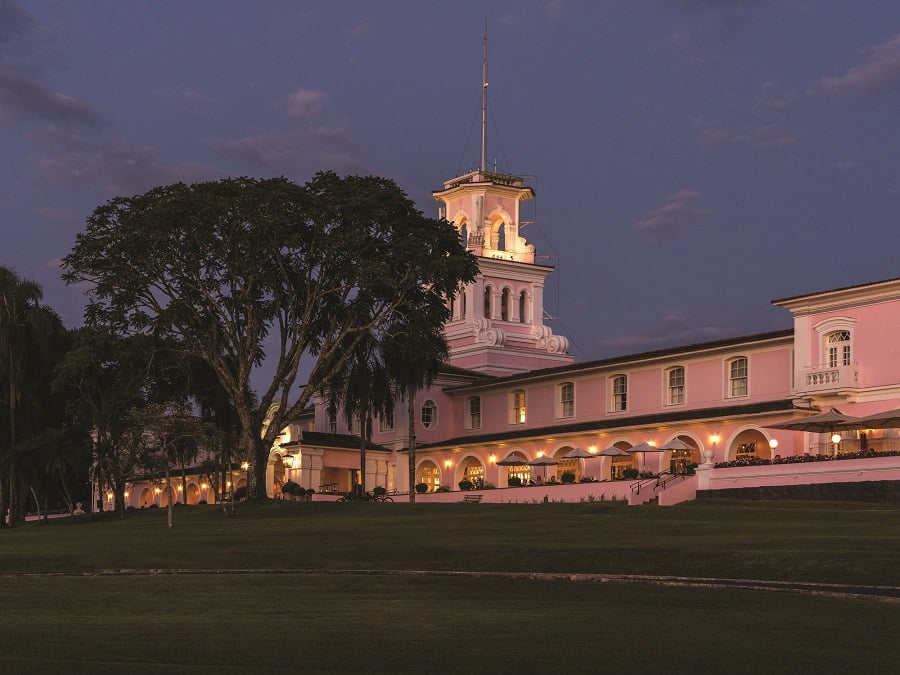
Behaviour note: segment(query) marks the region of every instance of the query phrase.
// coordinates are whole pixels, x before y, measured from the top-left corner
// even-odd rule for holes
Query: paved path
[[[884,602],[900,603],[900,586],[876,586],[786,581],[650,575],[509,572],[482,572],[435,570],[408,570],[282,569],[117,569],[58,572],[37,572],[7,573],[0,576],[11,577],[92,576],[202,575],[210,574],[243,575],[354,575],[490,578],[525,579],[540,581],[564,581],[582,583],[639,583],[656,585],[788,592],[836,597],[868,599]]]

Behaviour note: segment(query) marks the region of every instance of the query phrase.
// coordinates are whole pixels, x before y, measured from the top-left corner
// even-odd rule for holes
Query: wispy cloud
[[[48,122],[54,124],[75,124],[91,126],[99,126],[106,123],[105,117],[93,106],[71,95],[53,90],[40,81],[51,62],[38,46],[41,42],[40,25],[16,3],[9,0],[0,0],[0,118],[17,122]]]
[[[702,194],[696,191],[682,190],[670,196],[662,206],[652,211],[632,225],[635,230],[657,237],[667,236],[682,230],[691,225],[707,219],[712,212],[702,207]]]
[[[821,93],[831,95],[840,95],[856,93],[874,93],[889,90],[900,90],[900,33],[881,44],[869,50],[865,61],[840,75],[822,78],[811,86],[811,93]]]
[[[294,118],[305,118],[310,116],[320,109],[324,105],[328,98],[326,92],[321,90],[299,89],[290,94],[287,98],[285,107],[285,111],[288,116]]]
[[[859,170],[864,164],[858,160],[836,160],[828,164],[829,168],[842,172],[849,172]]]

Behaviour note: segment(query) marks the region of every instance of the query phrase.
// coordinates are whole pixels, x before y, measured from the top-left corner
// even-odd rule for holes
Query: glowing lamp
[[[840,434],[836,433],[834,433],[831,438],[831,441],[836,444],[841,442],[842,438]]]
[[[770,439],[768,443],[771,449],[774,450],[778,447],[779,443],[776,439]]]

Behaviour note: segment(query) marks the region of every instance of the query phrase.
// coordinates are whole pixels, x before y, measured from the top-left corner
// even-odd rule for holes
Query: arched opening
[[[468,229],[468,219],[463,219],[458,225],[458,231],[459,229],[461,243],[463,247],[468,247],[469,234]]]
[[[282,494],[282,487],[285,481],[285,469],[282,456],[277,453],[270,455],[269,466],[271,473],[271,496],[274,498],[281,498]]]
[[[520,458],[522,462],[521,464],[507,465],[507,484],[511,487],[522,485],[527,485],[531,477],[531,467],[526,463],[528,460],[522,452],[517,451],[510,453],[509,457],[513,459]]]
[[[201,494],[200,487],[195,483],[189,483],[187,490],[186,499],[186,503],[190,505],[198,505],[201,499]]]
[[[428,487],[427,492],[435,492],[440,486],[440,469],[432,460],[425,460],[419,464],[416,473],[416,484],[424,484]]]
[[[624,474],[627,469],[636,469],[634,453],[628,452],[628,455],[614,455],[610,457],[610,480],[622,480],[626,478]],[[633,446],[625,441],[619,441],[611,446],[621,451],[627,451]]]
[[[501,320],[505,321],[509,321],[510,314],[511,298],[511,292],[508,288],[504,288],[502,292],[501,297]]]
[[[695,440],[687,436],[677,436],[674,440],[680,441],[690,447],[690,449],[678,449],[670,451],[669,466],[670,473],[680,475],[693,473],[696,468],[701,462],[701,455],[699,447]]]
[[[503,217],[499,215],[495,215],[492,219],[490,225],[490,235],[489,248],[499,251],[506,251],[505,235],[506,237],[505,227],[506,223]]]
[[[732,442],[725,457],[725,461],[744,461],[751,462],[755,459],[771,459],[771,449],[765,436],[761,431],[754,429],[748,429],[739,433]]]
[[[465,320],[467,313],[467,305],[465,288],[462,288],[459,295],[460,312],[459,316],[460,320]]]
[[[468,457],[460,463],[461,477],[461,481],[468,481],[472,483],[474,489],[480,489],[484,487],[484,480],[485,470],[484,466],[478,458],[474,457]]]
[[[140,495],[139,504],[139,508],[146,508],[154,503],[154,495],[153,491],[149,488],[142,488]]]
[[[526,291],[523,291],[519,296],[518,302],[519,304],[519,323],[527,323],[530,321],[528,299],[528,295]]]
[[[554,458],[560,463],[554,467],[548,467],[548,471],[551,469],[556,469],[557,478],[561,480],[564,473],[572,473],[575,477],[575,482],[579,482],[582,478],[584,474],[583,467],[583,460],[575,458],[567,458],[563,457],[574,449],[570,446],[564,446],[556,451]]]
[[[160,507],[167,507],[171,503],[174,505],[177,501],[175,489],[171,487],[165,487],[161,489],[160,496]]]
[[[486,286],[484,292],[484,317],[488,319],[492,319],[492,312],[493,290],[491,286]]]

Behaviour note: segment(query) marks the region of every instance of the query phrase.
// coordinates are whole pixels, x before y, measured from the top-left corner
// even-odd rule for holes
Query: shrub
[[[639,471],[634,468],[630,467],[622,470],[622,477],[627,480],[633,480],[639,478]]]
[[[234,501],[240,501],[247,499],[248,490],[246,486],[238,487],[234,492]]]
[[[442,493],[446,492],[450,492],[450,487],[446,485],[442,485],[437,488],[436,492]]]
[[[381,486],[375,486],[372,491],[374,495],[380,496],[385,495],[387,491],[385,487]]]
[[[316,493],[316,490],[313,488],[309,488],[305,490],[305,496],[310,497]]]
[[[198,501],[198,505],[205,505],[209,502],[206,501],[208,500],[202,499]]]
[[[480,489],[486,489],[484,490],[491,489],[496,489],[496,486],[492,483],[485,481],[484,481]]]
[[[522,481],[520,477],[516,476],[510,476],[508,479],[508,483],[509,487],[519,487],[522,485]]]
[[[460,490],[466,491],[473,490],[474,486],[473,482],[467,479],[463,479],[458,483]]]
[[[562,483],[570,484],[575,482],[575,474],[570,471],[564,471],[561,476]]]
[[[305,494],[305,489],[295,482],[291,480],[286,481],[281,488],[282,493],[286,495],[301,495]]]
[[[428,490],[428,485],[425,483],[419,483],[415,485],[415,489],[417,493],[426,493]]]

